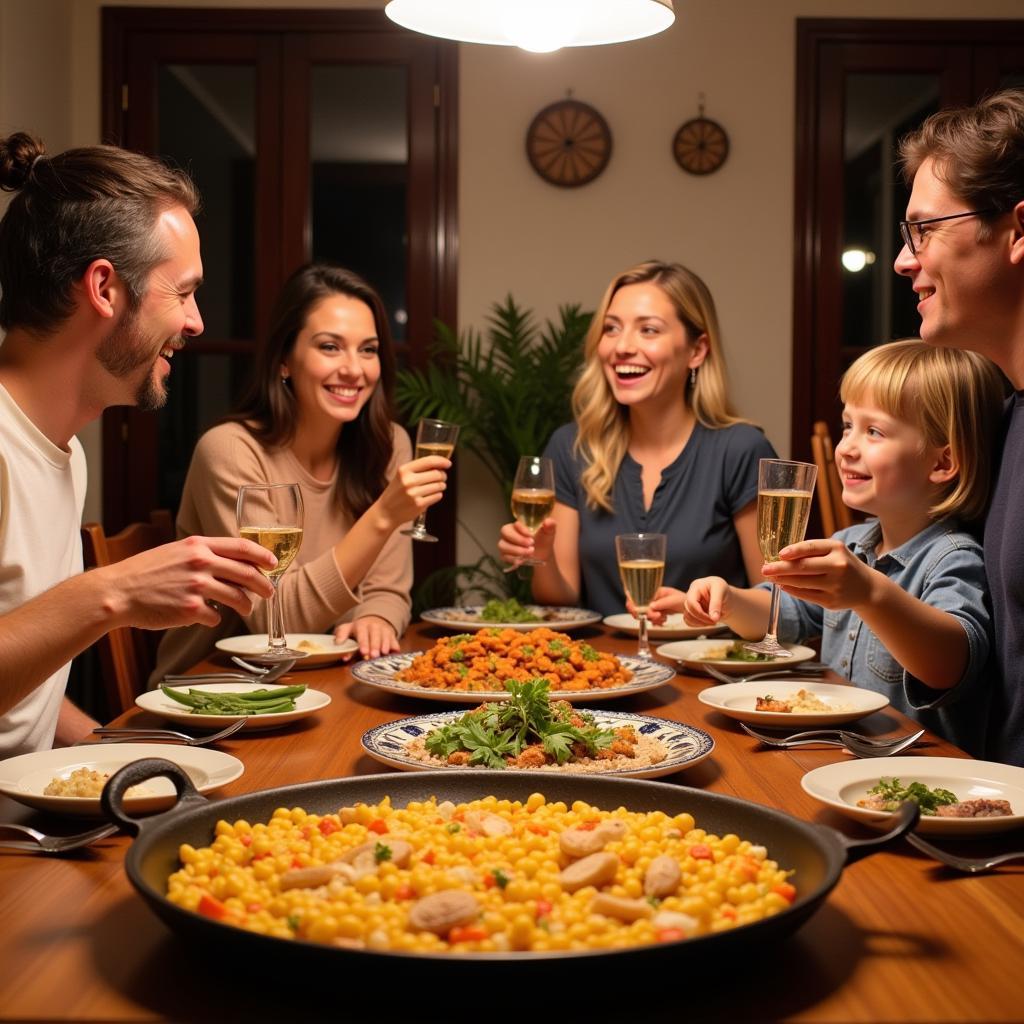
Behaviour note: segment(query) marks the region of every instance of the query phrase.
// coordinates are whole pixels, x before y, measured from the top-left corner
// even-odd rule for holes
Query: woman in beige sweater
[[[398,650],[398,639],[410,621],[411,543],[397,528],[440,499],[450,461],[436,456],[413,460],[407,433],[390,419],[395,366],[387,316],[378,293],[355,274],[337,267],[313,264],[299,269],[286,283],[276,306],[267,343],[257,352],[249,389],[236,412],[199,439],[185,484],[177,522],[179,534],[234,535],[236,493],[242,484],[298,481],[305,507],[303,544],[294,563],[281,579],[280,596],[290,630],[334,633],[339,640],[354,636],[364,657]],[[189,627],[169,631],[162,641],[151,684],[209,654],[217,639],[245,632],[266,632],[267,615],[265,603],[244,621],[226,610],[218,627]]]

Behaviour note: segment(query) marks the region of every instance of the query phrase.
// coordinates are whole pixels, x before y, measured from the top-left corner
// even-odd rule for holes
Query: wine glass
[[[533,537],[545,520],[553,511],[555,499],[553,463],[550,458],[534,456],[522,456],[519,461],[511,496],[511,509],[514,517]],[[510,572],[522,566],[545,564],[544,560],[535,558],[523,558],[503,571]]]
[[[303,536],[303,505],[300,488],[297,483],[282,484],[246,485],[239,489],[236,507],[236,516],[241,537],[254,542],[272,552],[279,559],[274,569],[260,569],[270,580],[274,589],[269,601],[268,645],[266,650],[257,655],[261,660],[276,661],[306,657],[308,653],[287,648],[278,591],[279,581],[298,553]]]
[[[651,653],[648,641],[646,616],[649,604],[662,584],[666,554],[666,535],[650,533],[621,534],[615,537],[616,553],[620,575],[626,596],[632,603],[639,621],[637,657],[650,660]]]
[[[422,419],[418,424],[414,458],[418,459],[426,456],[435,455],[450,458],[455,447],[460,429],[458,425],[435,419]],[[411,528],[403,529],[401,533],[419,541],[435,542],[439,539],[426,531],[426,510],[416,518]]]
[[[758,502],[758,540],[764,562],[776,561],[782,549],[803,539],[806,530],[817,472],[816,465],[782,460],[761,459],[759,463]],[[768,629],[762,641],[743,645],[748,650],[781,658],[792,657],[791,652],[779,644],[777,637],[780,593],[778,585],[772,582]]]

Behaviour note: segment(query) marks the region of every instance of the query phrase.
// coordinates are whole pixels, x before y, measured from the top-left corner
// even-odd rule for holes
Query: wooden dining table
[[[920,854],[903,841],[848,866],[824,905],[788,939],[765,946],[752,944],[728,962],[692,967],[683,945],[675,965],[654,982],[601,970],[601,961],[590,960],[585,972],[566,968],[563,990],[554,996],[517,990],[514,964],[507,967],[510,984],[487,1009],[464,1004],[439,975],[435,992],[407,992],[392,960],[388,976],[350,977],[344,956],[339,958],[337,978],[323,979],[264,960],[242,964],[193,949],[158,920],[131,887],[122,864],[131,839],[119,834],[66,857],[0,852],[0,1021],[221,1021],[354,1019],[552,1019],[567,1013],[574,1019],[680,1020],[911,1021],[1020,1021],[1024,1016],[1024,869],[1009,867],[980,877],[957,874]],[[294,783],[390,771],[364,753],[360,737],[372,726],[442,707],[371,688],[355,679],[347,665],[337,664],[292,673],[292,677],[331,695],[330,707],[278,731],[237,733],[217,746],[245,763],[244,775],[210,796],[216,799]],[[699,692],[715,683],[707,677],[678,674],[657,689],[603,706],[673,719],[705,729],[716,741],[712,757],[663,781],[743,798],[860,838],[874,833],[812,799],[799,785],[804,772],[850,757],[836,748],[767,749],[740,730],[737,723],[697,701]],[[24,821],[52,831],[82,828],[2,799],[0,821]],[[907,732],[913,723],[888,708],[857,723],[862,730],[879,736]],[[598,627],[576,633],[601,649],[632,654],[636,639]],[[927,733],[912,755],[968,756],[945,741]],[[403,650],[428,648],[442,631],[416,624],[403,639]],[[135,708],[116,719],[118,726],[167,724]],[[989,844],[1008,849],[1024,847],[1024,835],[1017,831]],[[592,999],[588,1014],[572,1011]]]

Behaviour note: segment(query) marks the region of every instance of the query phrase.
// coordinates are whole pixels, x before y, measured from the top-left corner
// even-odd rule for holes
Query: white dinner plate
[[[693,766],[706,759],[714,750],[714,740],[703,730],[666,719],[621,712],[596,710],[592,712],[597,727],[605,730],[631,726],[637,733],[662,742],[668,749],[668,756],[659,763],[641,768],[600,771],[588,771],[584,773],[647,779],[662,777]],[[413,740],[435,729],[461,718],[466,711],[447,711],[402,719],[370,729],[362,736],[362,746],[370,756],[387,765],[408,771],[435,770],[439,771],[456,770],[454,766],[424,762],[406,754],[406,747]],[[548,767],[538,771],[543,775],[563,774],[558,768]],[[508,769],[514,771],[529,771],[533,769]]]
[[[232,782],[244,773],[243,763],[235,757],[210,748],[154,743],[91,743],[78,746],[41,751],[20,755],[0,762],[0,792],[24,804],[44,811],[78,816],[97,817],[102,815],[99,797],[44,796],[44,790],[55,777],[67,778],[77,768],[85,768],[111,775],[127,764],[145,758],[163,758],[180,766],[190,777],[199,792],[204,793]],[[140,794],[127,796],[123,804],[130,815],[151,813],[171,807],[175,801],[175,788],[168,778],[156,778],[144,783]]]
[[[187,707],[167,696],[158,688],[139,695],[134,702],[140,707],[172,722],[203,729],[220,729],[245,716],[229,715],[191,714]],[[321,691],[308,688],[295,699],[295,707],[293,711],[248,716],[248,721],[240,731],[244,732],[274,729],[308,716],[331,704],[331,696]],[[173,684],[173,689],[187,691],[191,689],[214,693],[243,693],[261,689],[273,689],[286,685],[276,681],[262,686],[258,683],[215,683],[191,684],[184,682]]]
[[[296,650],[308,650],[308,655],[296,661],[291,671],[299,669],[318,667],[339,661],[346,655],[358,650],[358,643],[351,638],[339,644],[335,643],[333,635],[297,633],[290,633],[285,635],[288,646]],[[215,646],[223,652],[245,658],[260,654],[266,650],[268,641],[267,634],[255,634],[231,637],[218,640]]]
[[[711,665],[720,671],[729,674],[745,674],[778,667],[782,668],[789,667],[814,658],[816,653],[809,647],[795,644],[782,644],[792,655],[787,658],[774,657],[766,660],[744,661],[722,657],[708,657],[707,654],[731,645],[735,641],[724,639],[718,640],[683,640],[661,645],[656,649],[659,655],[676,661],[689,667],[699,669],[705,665]]]
[[[1024,768],[970,759],[921,756],[897,756],[883,758],[861,759],[830,764],[806,773],[801,780],[802,787],[810,796],[850,817],[874,827],[888,828],[892,817],[890,813],[857,807],[856,803],[883,778],[898,778],[905,786],[917,780],[931,788],[940,787],[953,792],[961,801],[980,798],[1006,799],[1014,812],[1008,816],[977,818],[949,818],[922,815],[916,830],[926,835],[968,837],[1010,830],[1024,825]]]
[[[696,639],[724,631],[728,628],[724,623],[707,627],[688,627],[682,614],[676,613],[668,616],[662,625],[648,624],[648,634],[651,639]],[[631,635],[637,635],[639,630],[639,621],[627,612],[604,617],[603,621],[605,625]]]
[[[479,691],[435,689],[398,681],[396,675],[410,666],[415,658],[428,652],[416,651],[387,655],[357,663],[350,669],[357,680],[379,689],[398,694],[432,701],[479,704],[484,702],[508,699],[508,691]],[[633,675],[629,682],[621,686],[587,690],[552,690],[552,696],[571,700],[574,704],[606,700],[651,690],[674,678],[675,672],[673,668],[660,663],[627,656],[618,655],[619,660]]]
[[[539,621],[501,623],[484,621],[479,618],[483,605],[434,608],[420,614],[423,621],[459,632],[466,631],[471,632],[484,628],[510,629],[524,632],[539,628],[548,628],[563,632],[570,632],[574,629],[595,624],[601,621],[600,613],[586,609],[556,606],[528,605],[524,607],[539,617]]]
[[[768,679],[725,684],[704,689],[698,695],[698,699],[704,704],[734,719],[756,725],[773,728],[781,728],[839,724],[855,720],[886,707],[889,703],[888,698],[874,691],[850,685],[825,683],[814,680],[786,678],[782,679]],[[802,688],[837,709],[826,712],[805,712],[793,713],[756,711],[756,698],[770,695],[782,699],[795,695]],[[842,705],[848,706],[848,710],[837,710]]]

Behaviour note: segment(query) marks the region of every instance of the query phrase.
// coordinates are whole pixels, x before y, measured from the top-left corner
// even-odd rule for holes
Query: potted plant
[[[553,431],[568,420],[572,388],[582,360],[583,340],[593,315],[574,304],[560,307],[557,320],[538,325],[531,310],[522,309],[509,294],[503,303],[494,303],[484,332],[469,327],[459,338],[444,324],[436,323],[437,337],[431,349],[432,361],[426,370],[400,371],[396,390],[399,407],[410,423],[427,416],[460,424],[460,445],[478,456],[508,505],[519,456],[542,453]],[[450,600],[452,590],[460,597],[472,592],[481,596],[529,598],[529,583],[517,574],[504,574],[500,563],[473,537],[482,554],[476,563],[440,570],[426,579],[415,595],[414,611]]]

